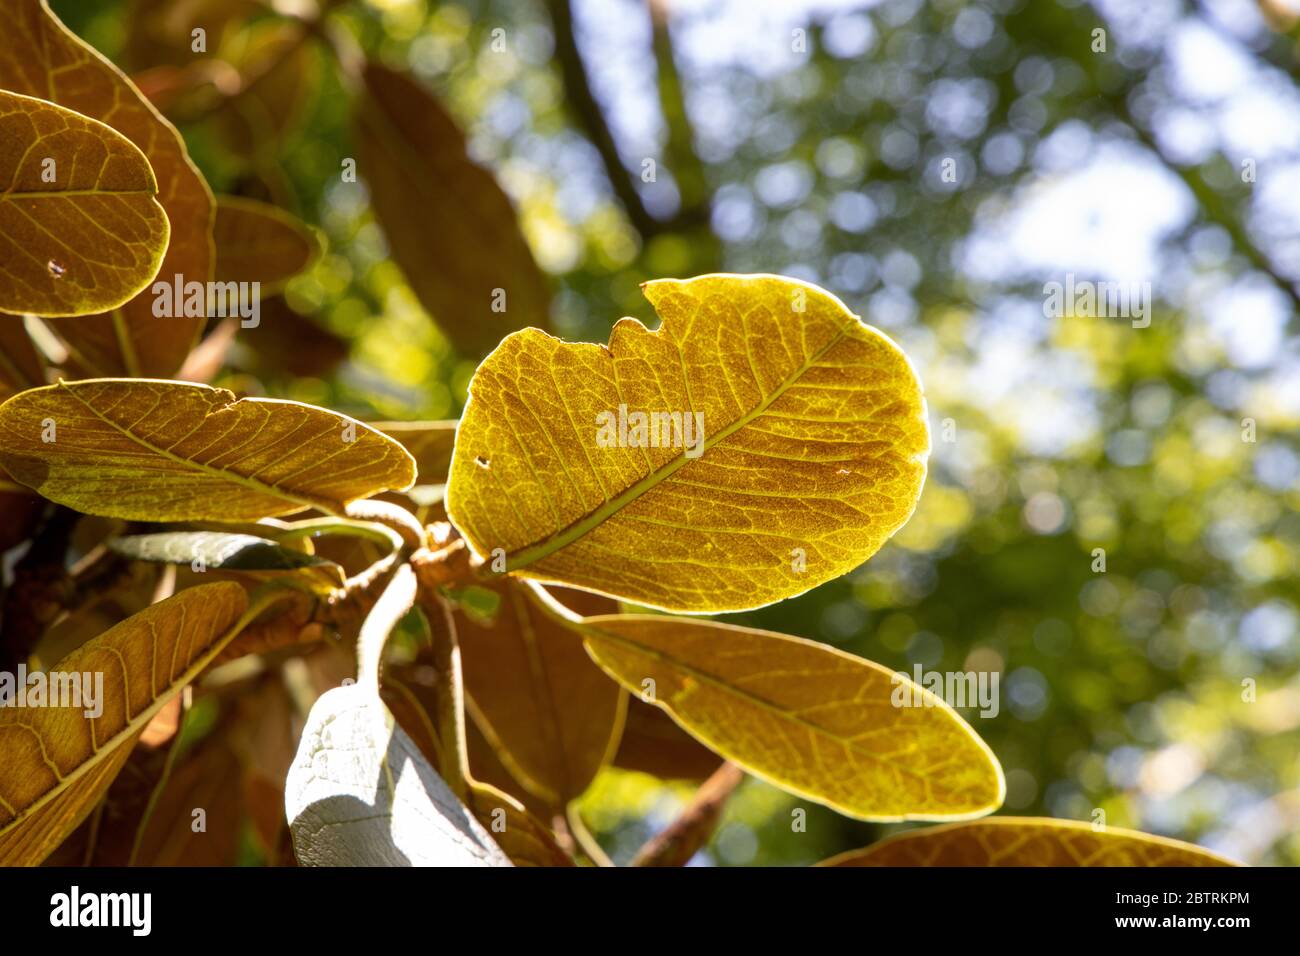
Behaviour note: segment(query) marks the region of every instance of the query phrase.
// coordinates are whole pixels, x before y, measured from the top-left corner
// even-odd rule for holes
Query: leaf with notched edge
[[[874,554],[911,515],[925,478],[929,439],[922,388],[907,359],[890,339],[859,321],[839,300],[813,285],[773,276],[710,275],[688,280],[660,280],[643,287],[663,322],[654,334],[630,317],[615,325],[608,346],[564,342],[531,328],[511,335],[477,369],[459,428],[446,497],[448,516],[480,556],[503,550],[508,569],[529,578],[585,588],[653,607],[690,612],[744,610],[788,598],[850,571]],[[618,423],[621,410],[679,417],[659,447],[631,447]]]
[[[188,590],[144,610],[98,636],[54,665],[50,673],[103,676],[102,714],[87,718],[85,700],[78,706],[0,707],[0,820],[0,865],[33,865],[39,863],[80,823],[120,770],[137,736],[174,693],[195,679],[234,634],[248,604],[243,588],[233,583],[215,583]]]
[[[46,101],[0,90],[0,310],[46,316],[80,315],[118,307],[144,288],[158,271],[170,234],[168,219],[156,198],[157,184],[147,159],[128,139],[102,123]]]
[[[88,514],[154,522],[211,520],[235,522],[292,513],[309,507],[340,513],[348,502],[385,490],[409,488],[415,477],[415,462],[398,443],[347,416],[296,402],[267,399],[237,399],[228,391],[195,384],[152,380],[101,379],[67,383],[27,391],[0,405],[0,462],[15,479],[57,502]]]
[[[107,124],[131,140],[146,155],[157,182],[157,196],[172,230],[157,277],[171,282],[178,273],[187,281],[208,282],[213,262],[211,231],[214,204],[211,191],[190,159],[179,133],[151,106],[120,70],[72,33],[50,11],[44,0],[7,0],[4,27],[0,32],[0,88],[46,99]],[[154,296],[147,288],[114,312],[71,319],[52,319],[48,323],[70,348],[75,366],[89,373],[165,376],[175,373],[197,340],[205,319],[181,315],[159,318],[153,315]]]
[[[372,62],[363,69],[364,94],[358,98],[354,112],[358,171],[369,186],[374,212],[398,264],[415,294],[449,340],[464,354],[476,358],[493,349],[504,334],[527,326],[548,327],[550,289],[519,228],[511,202],[491,173],[468,158],[464,136],[441,103],[410,76]]]
[[[756,776],[851,816],[878,821],[967,819],[988,814],[999,807],[1006,791],[1000,766],[987,746],[952,708],[927,690],[880,665],[814,642],[780,634],[691,619],[627,615],[589,618],[575,623],[594,659],[616,680],[638,694],[651,686],[656,704],[699,740]],[[894,694],[901,684],[925,706],[894,706]]]
[[[455,614],[468,705],[479,727],[494,745],[500,759],[518,781],[550,805],[561,807],[584,792],[616,747],[626,708],[626,694],[590,661],[578,632],[538,609],[530,599],[523,583],[507,579],[483,585],[497,594],[501,601],[492,624],[481,624],[459,610]],[[617,611],[616,603],[595,595],[564,591],[562,599],[584,613],[596,614]]]
[[[1109,827],[1097,832],[1090,823],[1046,818],[997,817],[978,821],[914,830],[896,834],[866,848],[841,854],[818,865],[834,867],[952,866],[967,867],[1118,867],[1195,867],[1240,865],[1192,844],[1130,830]]]
[[[288,280],[306,270],[319,256],[322,250],[319,234],[292,215],[268,203],[237,197],[221,196],[218,201],[214,230],[216,257],[215,279],[219,282],[260,282],[261,295],[268,296],[281,289]]]

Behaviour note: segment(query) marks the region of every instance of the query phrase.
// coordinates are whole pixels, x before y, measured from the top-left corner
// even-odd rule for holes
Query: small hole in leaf
[[[47,270],[54,278],[61,278],[65,273],[66,269],[62,264],[54,260],[49,260],[47,263]]]
[[[480,455],[481,456],[476,456],[475,460],[476,464],[485,469],[489,468],[490,464],[489,460]]]

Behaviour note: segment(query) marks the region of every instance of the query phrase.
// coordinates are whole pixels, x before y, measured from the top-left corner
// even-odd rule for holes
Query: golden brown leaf
[[[219,197],[214,228],[216,255],[215,280],[221,282],[259,282],[262,295],[270,296],[283,287],[288,280],[307,269],[321,253],[321,241],[317,232],[290,214],[270,204],[243,197]]]
[[[159,277],[170,281],[178,273],[187,281],[208,282],[213,262],[211,231],[214,204],[210,190],[189,157],[179,133],[144,98],[120,70],[65,28],[42,0],[13,0],[5,5],[5,28],[0,33],[0,88],[47,99],[107,124],[131,140],[147,157],[157,181],[157,196],[172,227]],[[154,296],[147,288],[120,309],[108,314],[52,320],[48,323],[68,345],[78,368],[95,373],[165,376],[173,374],[197,340],[205,319],[181,315],[159,318],[153,315]]]
[[[495,841],[516,866],[573,866],[574,862],[560,846],[547,826],[526,810],[521,801],[491,784],[469,779],[468,806],[482,826],[492,834]],[[398,723],[437,772],[446,778],[442,743],[434,715],[439,711],[436,686],[416,683],[409,684],[386,673],[381,696]]]
[[[106,125],[49,102],[0,90],[0,310],[44,316],[80,315],[118,307],[144,288],[158,271],[170,234],[169,220],[155,197],[159,189],[146,157],[129,140]]]
[[[520,230],[509,200],[491,173],[468,158],[464,136],[441,103],[410,76],[372,62],[363,69],[364,94],[358,98],[354,115],[359,174],[368,184],[375,214],[388,240],[392,254],[418,299],[459,352],[477,358],[492,349],[506,333],[528,326],[544,328],[549,325],[549,287]]]
[[[659,608],[697,612],[748,609],[790,597],[858,567],[910,518],[924,480],[929,443],[922,388],[906,357],[886,336],[863,324],[839,300],[813,285],[773,276],[713,275],[647,283],[644,290],[663,320],[654,334],[630,317],[616,324],[608,346],[566,343],[533,329],[511,335],[480,365],[470,386],[470,398],[459,427],[446,500],[450,519],[483,558],[505,558],[507,569],[537,580],[573,585]],[[632,414],[678,416],[658,419],[657,447],[642,447]]]
[[[22,393],[0,406],[0,463],[18,480],[52,500],[86,513],[154,522],[212,520],[235,522],[285,514],[311,507],[340,513],[347,503],[382,490],[407,488],[415,478],[415,463],[399,444],[361,423],[333,412],[294,402],[265,399],[237,399],[227,390],[180,382],[102,379],[60,384]]]
[[[508,579],[490,585],[501,601],[491,625],[475,621],[460,610],[454,615],[459,636],[467,704],[475,720],[514,777],[549,804],[561,807],[584,792],[616,747],[623,720],[626,695],[588,658],[580,635],[564,623],[540,611],[529,598],[524,584]],[[569,600],[585,600],[601,612],[613,610],[608,599],[568,592]]]
[[[871,820],[968,819],[994,811],[1006,792],[1000,765],[987,746],[951,707],[925,689],[877,664],[815,642],[779,634],[699,620],[627,615],[591,618],[575,623],[595,660],[625,687],[667,711],[686,731],[754,775],[851,816]],[[894,691],[903,684],[926,706],[894,706]]]
[[[841,854],[818,865],[837,867],[872,867],[876,866],[1049,867],[1191,867],[1239,865],[1232,861],[1189,843],[1110,826],[1096,831],[1090,823],[1044,818],[995,817],[983,820],[901,832],[866,848]]]
[[[420,484],[445,483],[450,466],[455,440],[457,420],[444,421],[418,421],[414,422],[384,421],[369,422],[371,426],[401,443],[416,460]]]
[[[0,865],[33,865],[38,863],[82,821],[125,762],[137,737],[171,695],[194,679],[233,635],[248,605],[244,592],[237,584],[218,583],[188,590],[148,608],[98,636],[56,664],[51,673],[103,675],[102,714],[87,717],[84,699],[76,706],[0,707],[0,763],[6,770],[0,777]]]
[[[637,695],[630,695],[626,721],[618,750],[612,762],[615,767],[641,772],[669,780],[677,779],[699,781],[709,777],[718,767],[723,759],[695,740],[679,726],[662,710],[644,702]]]
[[[46,384],[44,362],[34,346],[20,317],[0,314],[0,402],[17,392]]]

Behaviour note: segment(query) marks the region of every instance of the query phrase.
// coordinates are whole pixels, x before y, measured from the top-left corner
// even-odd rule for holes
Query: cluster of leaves
[[[247,197],[215,202],[175,128],[124,74],[66,29],[41,0],[17,0],[0,52],[0,309],[4,309],[0,451],[6,520],[28,544],[4,603],[5,656],[56,672],[104,675],[103,712],[89,717],[77,705],[0,708],[0,863],[228,862],[243,820],[251,821],[262,860],[309,864],[567,864],[602,858],[572,804],[637,731],[649,738],[664,777],[682,774],[673,761],[725,760],[682,820],[637,858],[643,866],[683,861],[708,833],[700,820],[741,770],[856,819],[963,821],[996,811],[1006,791],[998,760],[955,711],[924,688],[908,685],[922,706],[894,707],[891,670],[817,642],[690,617],[770,605],[836,579],[868,559],[909,519],[924,484],[929,438],[920,383],[902,351],[823,290],[795,279],[717,274],[645,285],[661,327],[621,320],[605,346],[566,343],[545,333],[548,291],[496,180],[469,160],[455,123],[418,82],[335,41],[327,47],[355,100],[356,172],[369,182],[376,215],[413,292],[463,352],[481,355],[460,422],[369,423],[304,403],[246,397],[206,385],[238,331],[238,319],[156,314],[155,278],[283,285],[320,254],[316,233],[282,210]],[[1223,863],[1193,846],[1057,821],[1005,818],[909,833],[830,864]],[[232,148],[261,148],[300,46],[332,37],[316,20],[259,22],[242,55],[257,60],[230,90],[205,62],[160,67],[146,78],[153,101],[218,117]],[[596,447],[597,416],[620,407],[702,414],[709,427],[699,456],[668,447]],[[240,4],[213,4],[227,17],[201,28],[213,38],[234,27]],[[411,156],[446,158],[435,177]],[[70,570],[63,559],[73,546],[85,557]],[[196,810],[221,833],[191,826]]]

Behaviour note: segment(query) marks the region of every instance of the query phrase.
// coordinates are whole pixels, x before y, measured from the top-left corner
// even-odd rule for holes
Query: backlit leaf
[[[916,866],[1011,867],[1180,867],[1235,866],[1239,864],[1192,844],[1130,830],[1108,827],[1096,831],[1090,823],[1044,818],[995,817],[983,820],[901,832],[863,849],[846,852],[819,865],[835,867]]]
[[[457,350],[477,358],[492,349],[506,333],[528,326],[548,327],[550,289],[519,228],[511,203],[491,173],[467,157],[465,137],[441,103],[410,76],[373,62],[366,65],[363,75],[365,92],[357,101],[355,117],[358,174],[367,181],[374,211],[391,248],[392,255],[419,300]]]
[[[510,866],[510,862],[466,807],[459,803],[401,727],[396,726],[381,702],[365,684],[355,684],[326,691],[312,708],[286,783],[286,809],[299,862],[310,866]]]
[[[291,278],[307,269],[321,253],[321,243],[317,233],[290,214],[272,205],[255,200],[224,196],[219,198],[214,226],[214,240],[216,251],[215,280],[222,282],[259,282],[262,296],[271,296]]]
[[[700,620],[628,615],[590,618],[577,624],[594,659],[625,687],[667,711],[687,731],[752,774],[849,815],[871,820],[962,819],[985,815],[1000,806],[1005,790],[1001,769],[992,752],[952,708],[925,689],[875,663],[817,643],[789,636]],[[894,693],[904,685],[926,706],[894,706]]]
[[[787,598],[848,572],[870,557],[911,516],[925,476],[929,441],[921,385],[903,353],[884,335],[865,325],[837,299],[812,285],[773,276],[716,275],[647,283],[644,290],[663,320],[654,334],[632,318],[618,322],[607,346],[566,343],[533,329],[511,335],[477,369],[460,427],[447,492],[448,515],[481,557],[505,556],[507,568],[529,578],[583,587],[662,609],[699,612],[747,609]],[[650,432],[633,433],[633,414],[658,414],[657,447],[632,447]]]
[[[18,480],[52,500],[86,513],[152,522],[214,520],[234,522],[291,513],[309,507],[340,513],[347,503],[382,490],[407,488],[415,478],[414,462],[399,444],[361,423],[334,412],[290,401],[236,398],[228,391],[195,384],[149,380],[99,379],[55,385],[22,393],[0,406],[0,463]]]
[[[157,196],[172,227],[158,278],[170,281],[179,274],[187,281],[206,283],[211,277],[213,259],[211,233],[214,203],[210,189],[190,159],[179,133],[166,121],[115,66],[65,28],[42,0],[12,0],[5,4],[5,24],[0,33],[0,88],[47,99],[111,126],[134,143],[147,156],[157,182]],[[175,315],[159,318],[153,314],[154,298],[150,286],[113,313],[48,322],[72,350],[76,366],[90,373],[168,376],[176,372],[197,340],[205,320],[200,316]]]
[[[106,125],[49,102],[0,90],[0,310],[46,316],[79,315],[118,307],[144,288],[158,271],[171,232],[166,215],[155,197],[158,187],[146,158],[129,140]]]
[[[501,600],[493,623],[484,625],[459,609],[455,615],[468,707],[512,775],[550,805],[563,806],[586,790],[615,747],[624,717],[625,695],[588,657],[579,633],[537,608],[526,592],[526,585],[508,579],[489,585]],[[594,605],[587,613],[616,611],[608,599],[568,591],[567,597]]]
[[[74,701],[80,706],[0,707],[0,852],[0,865],[33,865],[39,862],[79,824],[120,769],[138,735],[175,692],[195,679],[233,634],[248,605],[244,590],[235,583],[217,583],[191,589],[146,609],[96,637],[51,668],[51,673],[75,675],[79,687],[83,675],[102,675],[102,713],[86,717],[87,701]]]

